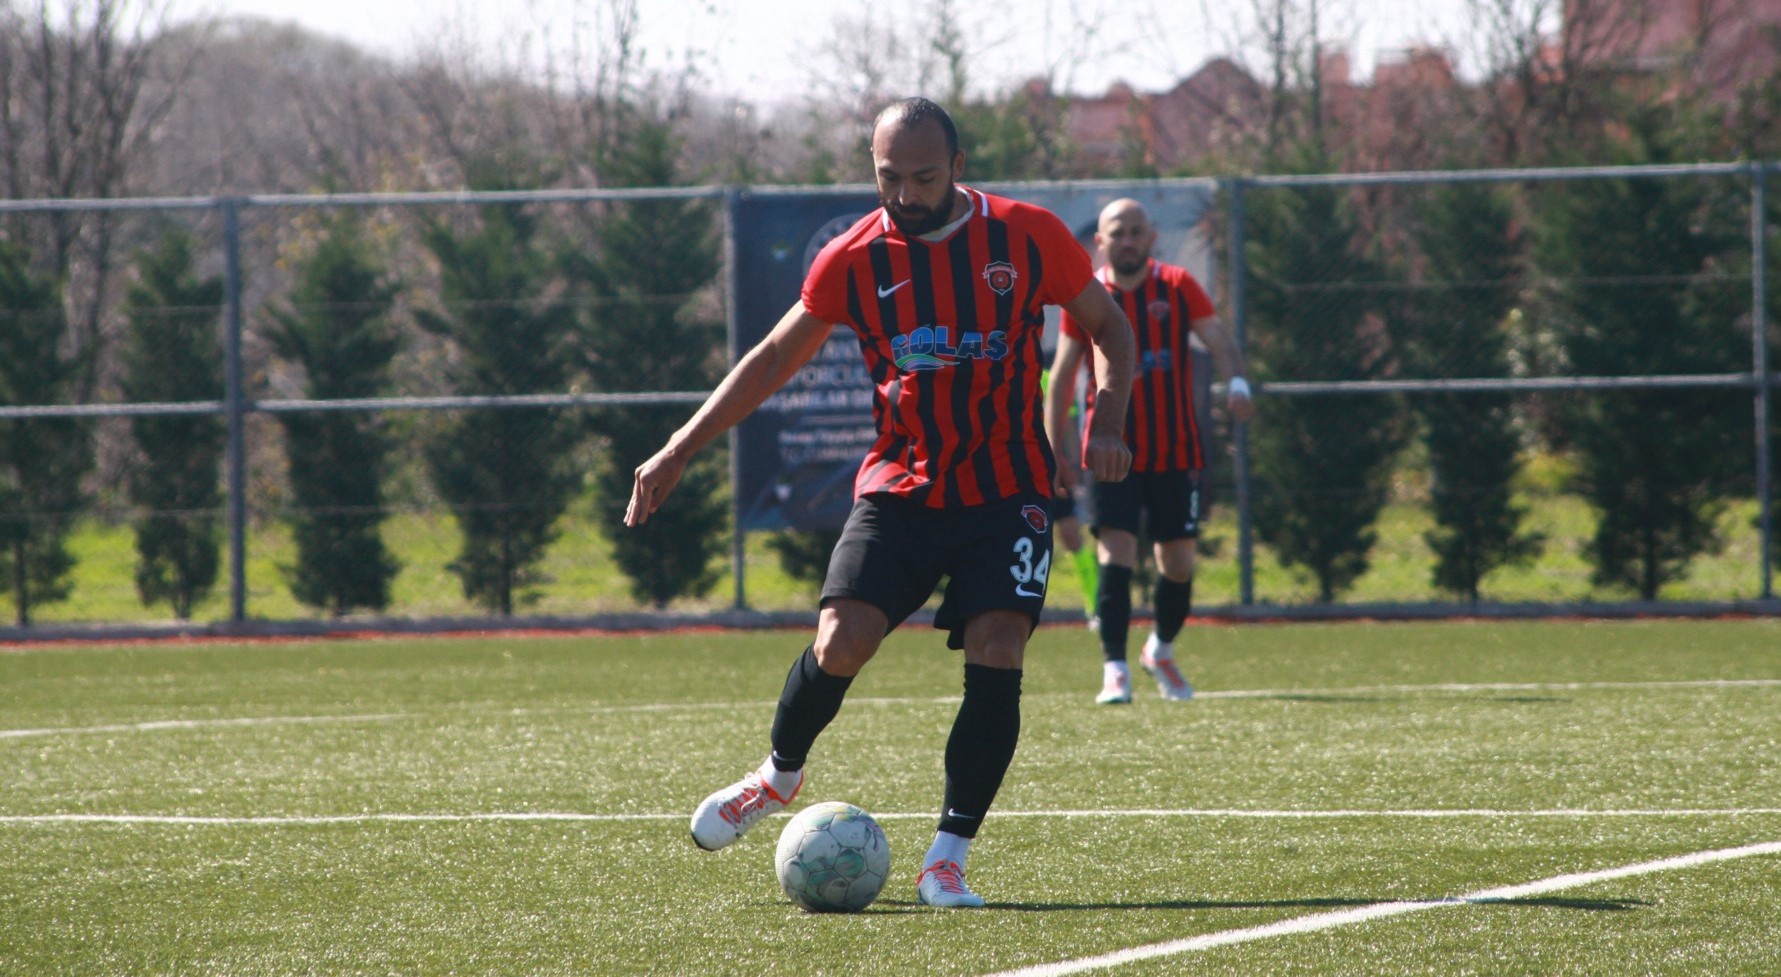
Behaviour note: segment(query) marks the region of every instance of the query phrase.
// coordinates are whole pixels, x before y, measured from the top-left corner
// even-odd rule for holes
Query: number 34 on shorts
[[[1052,552],[1049,539],[1038,539],[1028,536],[1023,536],[1015,540],[1013,547],[1014,562],[1008,568],[1015,583],[1015,595],[1026,598],[1039,598],[1045,595],[1050,569]],[[1045,533],[1049,531],[1049,519],[1044,509],[1038,506],[1030,505],[1023,507],[1021,515],[1036,532]]]

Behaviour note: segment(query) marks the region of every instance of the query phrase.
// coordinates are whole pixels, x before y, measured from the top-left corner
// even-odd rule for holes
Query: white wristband
[[[1250,386],[1243,376],[1234,376],[1229,379],[1227,386],[1228,396],[1232,397],[1241,396],[1247,398],[1251,396]]]

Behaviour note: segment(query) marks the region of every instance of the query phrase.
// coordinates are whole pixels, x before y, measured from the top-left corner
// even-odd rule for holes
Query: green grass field
[[[803,802],[841,798],[876,812],[892,841],[893,881],[860,916],[809,916],[790,907],[772,876],[776,818],[725,852],[701,853],[687,840],[686,815],[702,796],[760,760],[782,676],[808,636],[785,632],[178,644],[17,646],[0,652],[0,974],[13,975],[820,975],[1060,973],[1255,975],[1773,975],[1781,964],[1781,620],[1198,626],[1183,635],[1183,664],[1202,692],[1193,703],[1161,703],[1150,687],[1133,707],[1094,707],[1099,656],[1082,628],[1042,628],[1028,653],[1021,751],[968,865],[987,910],[938,912],[914,904],[913,878],[939,803],[941,753],[959,690],[958,657],[927,627],[896,632],[818,745]]]
[[[1588,505],[1577,496],[1545,493],[1528,496],[1529,527],[1548,539],[1540,558],[1531,564],[1501,568],[1486,579],[1482,599],[1494,602],[1630,601],[1638,596],[1631,589],[1594,587],[1583,548],[1596,522]],[[76,561],[69,600],[33,607],[32,619],[39,624],[99,624],[173,621],[167,606],[142,607],[134,585],[135,538],[129,526],[86,521],[70,538]],[[546,581],[519,614],[570,617],[639,610],[612,558],[604,531],[579,507],[563,518],[560,537],[539,569]],[[458,555],[458,529],[449,515],[404,512],[392,516],[383,527],[386,543],[402,562],[387,616],[402,618],[471,618],[487,613],[464,599],[458,580],[444,568]],[[1370,568],[1339,600],[1352,603],[1422,603],[1454,600],[1431,584],[1432,555],[1423,536],[1434,525],[1427,506],[1406,500],[1386,507],[1378,523],[1379,542],[1370,554]],[[1725,548],[1692,560],[1685,577],[1662,587],[1660,600],[1727,602],[1761,597],[1755,503],[1746,501],[1729,506],[1719,522]],[[285,528],[271,522],[256,526],[247,545],[247,613],[250,618],[275,621],[316,619],[322,615],[292,598],[281,568],[296,561],[295,549]],[[1203,608],[1237,605],[1241,595],[1234,509],[1215,504],[1202,539],[1203,557],[1196,580],[1196,599]],[[810,610],[816,604],[817,588],[786,576],[762,533],[749,536],[744,572],[748,604],[759,611]],[[1317,587],[1307,572],[1282,567],[1266,546],[1257,546],[1254,595],[1261,604],[1302,605],[1317,603]],[[735,587],[726,556],[723,572],[711,594],[674,601],[671,609],[684,614],[725,610],[733,604]],[[1051,581],[1048,607],[1080,609],[1084,592],[1066,558]],[[227,578],[195,609],[194,621],[211,622],[229,618]],[[0,624],[11,624],[10,592],[0,590]]]

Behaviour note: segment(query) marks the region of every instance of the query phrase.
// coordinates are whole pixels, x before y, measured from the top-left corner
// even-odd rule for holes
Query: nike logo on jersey
[[[1044,593],[1042,588],[1038,590],[1029,590],[1026,584],[1021,583],[1016,585],[1015,592],[1017,596],[1027,598],[1036,598],[1043,597]]]
[[[880,286],[877,289],[877,294],[880,299],[887,297],[906,285],[910,284],[911,279],[906,279],[887,288]]]

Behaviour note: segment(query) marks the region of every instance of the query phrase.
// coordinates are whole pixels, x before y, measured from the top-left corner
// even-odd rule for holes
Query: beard
[[[948,223],[955,201],[955,182],[949,178],[941,205],[936,207],[908,206],[880,197],[881,204],[897,229],[906,236],[912,237],[933,232],[943,227]]]
[[[1138,252],[1123,253],[1118,257],[1110,258],[1109,262],[1117,275],[1124,276],[1132,275],[1144,269],[1150,260],[1150,256],[1147,252],[1137,251]]]

